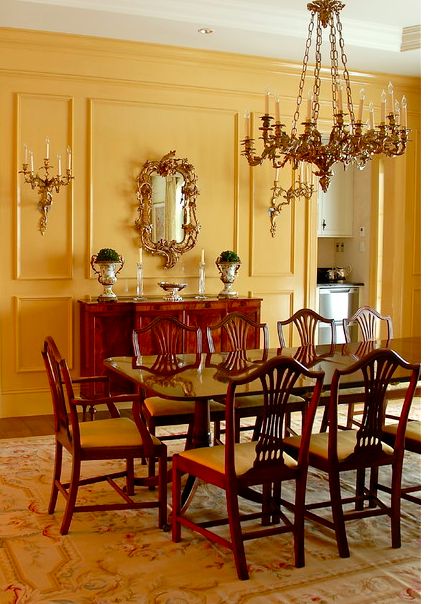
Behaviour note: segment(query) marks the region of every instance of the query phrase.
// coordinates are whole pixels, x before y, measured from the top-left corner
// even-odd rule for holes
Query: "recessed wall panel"
[[[63,279],[72,277],[72,243],[71,239],[72,225],[72,184],[60,187],[59,192],[52,190],[52,203],[48,212],[48,224],[44,235],[40,234],[39,225],[42,214],[38,210],[40,197],[37,185],[33,190],[30,184],[25,182],[23,174],[17,174],[17,195],[16,206],[17,228],[16,269],[18,279]],[[27,160],[30,165],[30,150],[34,154],[34,171],[45,181],[58,174],[58,156],[61,156],[61,172],[64,173],[67,166],[67,146],[72,147],[72,102],[71,98],[61,96],[25,94],[17,94],[17,171],[21,170],[25,157],[24,146],[27,146]],[[45,140],[49,138],[49,172],[44,169],[44,160],[47,153]]]
[[[16,372],[23,372],[44,371],[44,366],[41,354],[44,338],[49,335],[53,337],[59,349],[71,366],[72,362],[72,297],[31,297],[15,297],[16,352]]]
[[[199,192],[197,199],[197,216],[201,226],[196,248],[182,256],[179,265],[167,272],[169,276],[175,274],[196,275],[201,248],[221,250],[230,248],[234,235],[235,174],[234,169],[235,114],[230,111],[220,111],[187,107],[94,100],[90,103],[91,115],[91,173],[90,248],[92,254],[102,247],[113,247],[124,256],[125,266],[121,273],[122,278],[132,278],[135,274],[135,264],[138,259],[138,235],[135,229],[135,221],[137,217],[136,178],[146,160],[158,161],[166,154],[175,149],[175,158],[186,158],[195,170]],[[165,264],[159,255],[152,257],[144,253],[145,278],[155,273]],[[207,273],[215,274],[214,257],[206,257]],[[224,206],[230,204],[230,211],[223,211]]]

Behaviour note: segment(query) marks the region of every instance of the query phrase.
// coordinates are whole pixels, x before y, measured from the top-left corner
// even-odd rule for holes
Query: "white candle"
[[[359,110],[358,115],[358,121],[361,122],[362,122],[363,110],[364,101],[365,97],[364,89],[361,89],[360,94]]]
[[[301,161],[303,162],[300,162],[299,179],[300,184],[303,184],[305,181],[305,162]]]
[[[33,153],[34,152],[30,151],[30,169],[32,173],[34,170],[34,162]]]
[[[400,116],[400,104],[398,100],[395,100],[395,109],[394,111],[396,124],[398,125],[401,123]]]
[[[249,138],[250,138],[250,117],[249,113],[246,113],[244,117],[245,131],[246,137]]]
[[[385,123],[386,107],[386,94],[384,89],[381,94],[381,123]]]
[[[67,146],[67,152],[68,166],[67,164],[68,170],[72,171],[71,170],[72,154],[70,146]]]
[[[277,123],[280,123],[280,105],[279,98],[277,95],[275,102],[275,118]]]
[[[28,149],[27,145],[24,145],[24,163],[27,164],[28,162]]]
[[[278,182],[279,180],[279,168],[276,168],[275,173],[275,182]]]
[[[203,248],[201,251],[201,264],[205,264],[205,253]]]
[[[141,246],[139,249],[139,262],[142,263],[143,261],[143,251]]]
[[[338,113],[342,113],[343,111],[343,107],[342,90],[342,86],[339,82],[338,87]]]
[[[61,155],[59,154],[57,155],[58,165],[58,176],[61,176],[62,172],[62,168]]]
[[[402,109],[403,127],[407,129],[407,100],[405,96],[402,97],[401,105]]]
[[[369,127],[372,131],[374,128],[374,106],[372,102],[369,105]]]
[[[49,159],[50,143],[50,142],[49,138],[46,138],[46,159]]]
[[[269,97],[270,93],[268,90],[265,94],[265,114],[268,115],[269,115]]]
[[[394,108],[394,97],[393,86],[391,82],[389,82],[388,87],[388,105],[387,114],[393,114]]]

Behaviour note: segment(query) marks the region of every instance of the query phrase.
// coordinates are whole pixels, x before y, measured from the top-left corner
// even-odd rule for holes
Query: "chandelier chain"
[[[308,28],[308,35],[307,37],[301,74],[297,98],[296,108],[293,119],[291,133],[292,135],[296,135],[297,131],[297,123],[299,119],[300,107],[302,100],[303,93],[307,68],[309,57],[310,48],[312,40],[312,35],[314,27],[314,19],[316,13],[312,12],[310,22]]]
[[[351,90],[349,73],[347,67],[347,56],[345,52],[344,45],[344,41],[342,31],[342,25],[340,19],[339,13],[336,14],[337,22],[337,29],[339,33],[339,45],[341,49],[341,58],[343,65],[343,69],[344,79],[346,84],[347,100],[350,116],[350,121],[353,127],[356,121],[355,120]]]
[[[318,19],[317,28],[317,33],[316,46],[315,57],[316,61],[314,71],[314,83],[313,90],[314,94],[313,111],[313,120],[316,124],[318,118],[319,108],[319,96],[321,83],[320,80],[321,56],[322,34],[321,25]]]
[[[338,89],[339,78],[338,65],[338,55],[336,41],[336,32],[334,27],[334,23],[335,22],[331,21],[331,27],[329,37],[331,48],[330,52],[331,66],[330,70],[331,74],[332,101],[333,105],[333,114],[336,114],[338,111],[338,101],[337,97]]]

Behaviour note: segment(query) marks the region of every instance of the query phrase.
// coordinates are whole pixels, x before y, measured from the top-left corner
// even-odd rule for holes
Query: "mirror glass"
[[[143,248],[153,254],[159,254],[166,258],[165,268],[172,268],[183,253],[193,248],[196,242],[200,227],[196,217],[196,198],[198,191],[196,184],[197,178],[193,167],[186,158],[182,159],[175,158],[175,151],[171,151],[159,161],[146,161],[137,178],[138,218],[135,223],[140,235]]]

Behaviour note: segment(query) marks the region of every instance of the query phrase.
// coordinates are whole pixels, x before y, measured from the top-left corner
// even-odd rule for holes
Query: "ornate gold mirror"
[[[186,158],[180,159],[175,157],[175,150],[165,155],[160,161],[146,161],[143,166],[137,178],[138,218],[135,223],[140,236],[143,248],[153,254],[158,254],[166,257],[165,268],[171,268],[176,264],[180,256],[195,246],[200,227],[196,217],[196,198],[199,193],[196,185],[197,177],[192,166]]]

